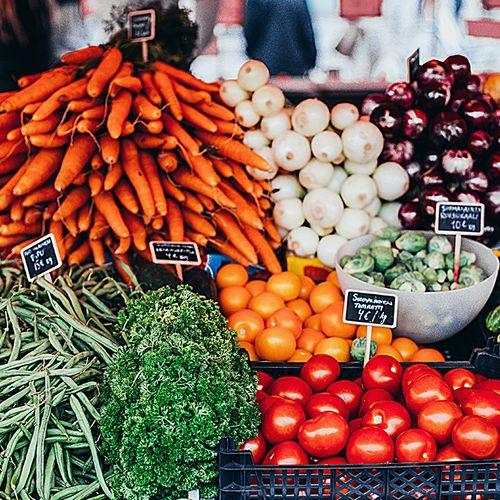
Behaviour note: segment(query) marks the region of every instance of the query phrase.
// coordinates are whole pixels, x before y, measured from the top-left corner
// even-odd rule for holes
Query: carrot
[[[104,104],[100,104],[100,105],[95,106],[84,111],[83,112],[81,116],[85,119],[96,120],[101,120],[104,116],[106,110],[106,106]]]
[[[147,71],[143,71],[139,76],[142,82],[145,94],[153,104],[157,106],[161,106],[162,102],[162,98],[155,85],[152,72]]]
[[[4,101],[8,98],[15,94],[18,91],[7,91],[5,92],[0,92],[0,103]]]
[[[81,65],[90,61],[101,57],[103,53],[103,49],[99,46],[93,45],[76,50],[66,53],[61,56],[61,60],[64,64],[75,65]]]
[[[196,243],[198,245],[203,247],[207,246],[208,242],[208,238],[205,236],[199,233],[197,233],[188,229],[187,228],[185,232],[186,234],[186,238],[188,241],[192,241]]]
[[[148,181],[145,176],[144,171],[140,163],[139,153],[134,142],[130,140],[123,140],[121,149],[122,159],[121,163],[125,174],[130,181],[136,192],[144,214],[147,217],[152,217],[156,212],[155,204],[153,199],[153,195]]]
[[[89,80],[87,87],[87,92],[90,97],[96,97],[102,94],[106,86],[117,72],[119,69],[122,62],[122,55],[120,50],[114,47],[111,47],[105,51],[100,62]]]
[[[268,198],[260,198],[259,201],[260,208],[265,211],[270,209],[271,208],[271,204]]]
[[[112,100],[111,109],[107,119],[107,129],[111,138],[116,139],[120,138],[124,122],[129,114],[132,104],[132,95],[128,90],[123,90]]]
[[[52,218],[53,212],[54,214],[58,207],[58,205],[56,201],[51,201],[45,208],[42,216],[43,220],[51,220]]]
[[[11,252],[14,255],[20,255],[22,250],[27,246],[35,241],[39,238],[37,237],[33,238],[31,238],[23,241],[12,247]]]
[[[28,151],[28,147],[24,141],[5,141],[0,143],[0,159],[5,159],[13,155],[25,153]]]
[[[69,142],[69,136],[60,137],[53,133],[50,134],[41,134],[33,135],[29,136],[29,141],[31,145],[36,147],[49,149],[60,148],[65,145]]]
[[[47,185],[36,189],[23,198],[22,205],[25,207],[29,207],[37,205],[54,200],[60,195],[51,185]]]
[[[0,224],[6,224],[10,222],[11,222],[10,214],[6,214],[0,214]]]
[[[134,141],[140,149],[175,149],[178,144],[177,140],[171,136],[165,135],[159,135],[157,136],[149,134],[139,133],[139,132],[134,134]],[[167,138],[171,138],[175,143],[174,147],[164,147],[170,139]]]
[[[176,68],[166,63],[159,61],[157,61],[152,64],[156,69],[165,73],[172,78],[194,89],[207,91],[208,92],[218,92],[219,88],[219,85],[215,83],[207,83],[199,79],[193,75],[185,71]]]
[[[59,208],[53,215],[53,220],[59,220],[68,218],[72,214],[76,212],[89,201],[90,195],[88,188],[81,186],[83,187],[78,187],[69,192],[64,199]]]
[[[137,250],[142,251],[147,250],[147,234],[144,225],[139,218],[124,209],[122,212],[123,217],[131,235],[134,246]]]
[[[212,217],[218,228],[235,247],[254,265],[258,264],[258,258],[254,248],[241,229],[234,217],[228,213],[223,211],[213,212]]]
[[[39,223],[28,225],[23,222],[11,222],[13,223],[0,225],[0,234],[4,236],[13,236],[22,234],[25,235],[36,234],[41,231],[41,224]]]
[[[207,184],[213,187],[217,186],[221,180],[217,173],[216,173],[211,160],[210,160],[203,156],[195,156],[191,155],[187,152],[181,152],[182,155],[193,170],[195,174]]]
[[[166,194],[178,202],[183,203],[186,199],[185,192],[180,189],[169,177],[163,176],[161,179]]]
[[[105,191],[111,191],[121,178],[123,173],[123,169],[119,163],[112,163],[109,168],[104,179],[104,184],[103,184]]]
[[[193,212],[189,210],[184,210],[183,213],[184,220],[187,226],[188,226],[193,230],[207,237],[215,237],[216,233],[215,227],[206,219],[200,215]]]
[[[95,264],[99,266],[103,266],[106,262],[105,257],[104,246],[102,240],[100,239],[93,240],[89,238],[88,241],[91,251],[93,259]]]
[[[0,190],[0,210],[4,210],[8,208],[12,201],[14,197],[13,192],[14,187],[24,174],[26,168],[26,164],[23,164],[18,170],[8,181]]]
[[[19,78],[18,77],[17,83],[20,88],[24,88],[33,83],[40,78],[41,74],[34,74],[30,75],[26,75]]]
[[[142,87],[142,82],[138,77],[130,76],[122,76],[120,77],[114,78],[112,83],[116,87],[118,92],[121,89],[126,89],[133,93],[138,93],[142,90],[143,86]]]
[[[120,86],[116,85],[116,80],[122,78],[132,76],[134,69],[133,63],[129,61],[124,61],[111,81],[109,85],[109,94],[112,98],[116,96],[121,90]]]
[[[100,154],[99,153],[95,153],[92,157],[90,161],[90,165],[92,169],[92,170],[96,171],[103,167],[104,166],[104,162]]]
[[[22,202],[21,198],[15,198],[12,202],[10,208],[10,217],[13,222],[18,222],[23,220],[24,210],[24,208],[21,203]]]
[[[65,261],[66,253],[63,236],[63,226],[62,222],[58,221],[52,221],[51,219],[49,226],[49,232],[53,234],[56,241],[57,246],[62,261]]]
[[[68,233],[67,233],[63,240],[63,244],[65,249],[66,255],[71,252],[74,248],[75,243],[77,239],[76,237]]]
[[[118,247],[114,250],[115,255],[122,255],[127,253],[130,247],[131,243],[131,238],[130,236],[128,237],[119,239],[119,243]]]
[[[264,227],[267,235],[268,235],[271,240],[276,242],[281,243],[281,238],[277,229],[272,219],[268,217],[267,217],[263,219],[263,221]]]
[[[9,130],[20,125],[20,116],[18,112],[16,111],[11,111],[13,112],[8,112],[1,114],[0,115],[0,129],[9,129]]]
[[[109,225],[103,215],[99,211],[95,211],[92,227],[89,234],[91,240],[96,240],[101,238],[105,236],[109,229]]]
[[[164,222],[164,217],[160,216],[156,216],[152,219],[151,224],[152,230],[159,231],[163,228]]]
[[[258,182],[254,182],[253,184],[253,188],[254,194],[257,199],[262,197],[264,193],[264,191],[262,187]]]
[[[38,134],[42,134],[54,131],[59,124],[62,115],[59,113],[54,113],[48,117],[44,120],[40,121],[30,121],[21,127],[21,131],[24,136],[34,135]]]
[[[25,162],[25,155],[15,155],[0,161],[0,175],[7,174],[16,170]]]
[[[113,232],[119,238],[126,238],[130,236],[130,234],[112,194],[108,192],[103,191],[94,198],[95,204],[100,213],[104,216],[110,227]]]
[[[134,134],[135,130],[135,126],[130,121],[126,120],[123,125],[122,129],[121,134],[122,137],[126,137],[131,135]]]
[[[183,111],[170,79],[166,73],[159,71],[155,71],[153,78],[157,88],[164,100],[168,107],[170,112],[174,117],[178,121],[182,121],[183,117]]]
[[[195,127],[212,133],[217,132],[218,128],[216,124],[208,117],[191,106],[185,103],[181,103],[181,107],[184,119],[186,122]]]
[[[120,147],[120,142],[116,139],[111,138],[108,134],[103,134],[99,139],[100,146],[101,150],[101,155],[104,162],[110,165],[114,164],[118,161],[119,157]]]
[[[226,183],[221,183],[220,187],[222,190],[238,207],[235,214],[241,221],[255,228],[260,230],[263,228],[263,224],[254,206],[250,205],[244,197],[235,189],[229,183],[225,182]]]
[[[149,153],[142,151],[140,154],[140,162],[144,171],[144,173],[151,189],[157,213],[162,216],[167,215],[167,205],[163,187],[154,157]]]
[[[24,136],[23,136],[22,132],[21,127],[17,127],[13,129],[12,129],[7,133],[6,138],[7,140],[12,141],[17,141],[22,140]]]
[[[81,113],[98,105],[102,104],[102,99],[96,99],[89,97],[83,97],[85,98],[70,100],[67,106],[68,110],[75,113]]]
[[[77,131],[81,134],[96,134],[99,129],[101,126],[101,122],[98,120],[83,119],[79,121],[78,120],[76,127]]]
[[[235,113],[224,106],[220,104],[213,102],[207,103],[203,102],[198,105],[199,111],[211,117],[219,119],[223,121],[232,122],[235,120]]]
[[[80,232],[86,232],[90,229],[92,222],[92,207],[89,203],[81,207],[78,213],[77,222],[77,227]]]
[[[244,136],[244,131],[237,123],[229,121],[224,121],[216,118],[212,118],[212,122],[216,125],[218,134],[234,136],[240,138]]]
[[[91,250],[88,241],[84,241],[77,249],[70,253],[67,260],[69,265],[81,265],[89,258],[91,254]]]
[[[207,197],[202,194],[198,193],[198,198],[206,210],[213,211],[215,208],[215,204],[211,198]]]
[[[164,129],[164,125],[162,121],[160,120],[155,120],[151,121],[145,122],[141,124],[146,130],[146,132],[153,135],[157,135],[161,133]]]
[[[250,226],[244,224],[245,233],[257,252],[264,265],[273,275],[282,271],[282,267],[271,246],[261,232]]]
[[[244,192],[250,194],[254,194],[254,186],[252,180],[248,176],[245,170],[241,165],[237,164],[232,164],[232,173],[235,180]]]
[[[72,134],[76,129],[76,125],[78,117],[78,115],[72,115],[69,119],[69,120],[59,125],[56,130],[56,135],[60,137],[64,137],[66,135]]]
[[[177,157],[174,153],[166,151],[168,152],[163,152],[158,154],[157,159],[159,167],[166,173],[170,173],[176,170],[178,166],[178,161]]]
[[[172,82],[174,89],[180,100],[186,103],[197,104],[203,101],[208,102],[212,99],[209,93],[205,91],[193,90],[183,85],[176,80],[172,80]]]
[[[243,254],[232,245],[230,243],[219,238],[213,238],[208,241],[212,246],[220,252],[236,262],[246,267],[250,267],[252,264]]]
[[[168,115],[164,114],[162,118],[167,132],[177,138],[177,139],[188,152],[193,155],[198,155],[200,151],[197,143],[183,127],[171,117]]]
[[[56,190],[61,191],[67,188],[75,178],[85,167],[96,150],[96,145],[91,137],[87,135],[76,135],[72,144],[70,144],[65,154],[60,167],[59,172],[55,180],[54,185]]]
[[[17,244],[21,242],[25,241],[26,237],[25,233],[20,235],[10,236],[0,236],[0,248],[7,248],[12,247]]]
[[[77,212],[70,213],[65,219],[61,219],[64,225],[70,234],[75,237],[77,236],[79,232],[77,224]]]
[[[23,220],[25,224],[32,224],[39,221],[41,219],[42,215],[42,211],[36,208],[32,207],[30,208],[29,208],[25,211]]]
[[[82,172],[73,180],[72,185],[75,186],[82,186],[87,183],[87,174],[84,172]]]
[[[132,188],[126,179],[121,179],[115,186],[113,191],[123,207],[130,211],[131,213],[136,214],[139,212],[139,205],[135,194]]]
[[[157,120],[161,118],[162,114],[161,109],[153,104],[144,94],[139,94],[135,96],[133,104],[133,109],[139,117],[149,121],[153,120]]]
[[[24,115],[31,115],[35,113],[36,111],[43,103],[44,102],[41,101],[37,102],[28,104],[22,109],[21,113]]]
[[[167,217],[166,215],[170,239],[173,241],[181,242],[184,241],[184,222],[182,213],[178,204],[173,199],[167,199],[168,210]]]
[[[198,214],[202,214],[204,210],[204,206],[203,205],[198,199],[198,198],[191,193],[187,191],[185,193],[186,199],[184,203],[185,207],[193,212],[197,213]]]

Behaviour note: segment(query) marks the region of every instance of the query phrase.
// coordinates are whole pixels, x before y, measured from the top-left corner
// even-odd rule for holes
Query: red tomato
[[[241,450],[247,450],[251,452],[255,464],[257,465],[261,463],[266,453],[266,443],[263,436],[260,431],[255,438],[251,438],[245,441],[240,447]]]
[[[318,464],[333,465],[344,465],[348,463],[344,458],[340,457],[330,457],[322,459],[317,462]],[[321,483],[323,487],[323,495],[329,495],[331,490],[329,488],[325,488],[325,486],[330,486],[331,484],[330,473],[331,475],[331,468],[323,470],[323,479]],[[338,489],[341,483],[349,481],[349,478],[344,475],[338,476],[337,474],[338,480],[335,485]],[[319,481],[313,477],[311,482],[315,485],[319,484]],[[318,474],[320,472],[315,469],[314,474]]]
[[[346,449],[346,457],[348,462],[352,464],[364,464],[392,462],[394,459],[394,444],[392,440],[386,432],[380,429],[373,427],[362,427],[354,432],[349,438]]]
[[[351,434],[358,429],[362,427],[362,418],[357,418],[355,419],[354,419],[349,422],[349,426],[350,434]]]
[[[428,374],[414,380],[407,388],[405,396],[408,409],[413,415],[417,415],[422,408],[429,402],[442,400],[449,401],[453,401],[453,392],[443,379],[435,376]]]
[[[488,380],[488,378],[487,377],[483,375],[477,374],[476,377],[478,383]]]
[[[258,389],[256,393],[256,402],[259,403],[269,395],[263,391]]]
[[[263,465],[297,465],[306,464],[309,462],[308,457],[304,450],[300,446],[299,444],[293,441],[287,441],[276,445],[268,452],[263,461]]]
[[[375,404],[379,402],[385,401],[389,401],[394,400],[392,396],[387,390],[377,388],[366,391],[362,397],[358,413],[358,417],[363,417],[370,408]]]
[[[395,438],[403,431],[411,427],[411,419],[409,413],[404,406],[394,401],[385,401],[373,404],[363,417],[362,422],[363,427],[367,426],[380,428],[386,432],[391,438]]]
[[[461,418],[456,424],[452,432],[452,443],[458,451],[476,459],[484,459],[493,457],[496,452],[499,445],[499,433],[496,427],[491,423],[481,417],[473,415],[468,415]]]
[[[268,373],[262,372],[258,372],[258,383],[257,388],[258,390],[267,391],[267,388],[272,384],[273,380],[273,379]]]
[[[451,370],[444,375],[444,380],[450,387],[453,390],[464,387],[468,387],[469,388],[475,385],[477,382],[476,376],[469,370],[462,368],[457,368]]]
[[[285,399],[279,396],[267,396],[266,398],[262,399],[259,403],[259,408],[261,415],[262,415],[267,412],[267,411],[271,406],[273,404],[278,401],[284,401]]]
[[[475,387],[473,388],[460,388],[455,390],[453,394],[454,398],[454,402],[455,401],[457,405],[461,406],[462,403],[469,394],[471,394],[477,390],[475,385]]]
[[[328,386],[327,391],[338,396],[343,399],[347,406],[350,418],[351,418],[357,414],[363,393],[363,390],[358,383],[348,380],[339,380]]]
[[[348,407],[340,397],[328,392],[315,393],[309,400],[304,407],[307,418],[312,418],[324,412],[331,411],[338,413],[347,421],[349,417]]]
[[[452,444],[449,444],[439,450],[435,457],[435,461],[459,461],[470,460],[467,456],[457,450]]]
[[[491,390],[484,389],[475,391],[467,395],[463,401],[461,407],[464,415],[474,415],[479,416],[490,422],[500,429],[500,395]]]
[[[300,372],[300,377],[308,383],[314,392],[318,392],[325,391],[329,385],[333,383],[338,377],[340,373],[340,365],[336,359],[331,356],[324,354],[317,354],[312,357],[305,363]]]
[[[500,395],[500,379],[488,379],[477,383],[476,387],[475,385],[475,388],[480,389],[487,389],[492,390],[498,394]]]
[[[401,384],[403,373],[403,369],[400,363],[391,356],[381,355],[370,359],[364,368],[362,374],[362,378],[363,386],[367,389],[371,389],[378,388],[387,390],[390,393],[395,396],[401,392]]]
[[[295,402],[303,406],[312,395],[312,391],[310,386],[305,381],[300,378],[292,376],[285,376],[277,379],[272,383],[268,390],[269,395],[277,395]]]
[[[299,427],[298,438],[299,443],[307,453],[317,458],[325,458],[339,453],[346,445],[349,434],[349,427],[346,420],[340,415],[334,412],[326,412],[306,421]]]
[[[410,429],[403,432],[397,437],[395,445],[396,449],[396,457],[398,462],[426,462],[433,461],[436,455],[437,447],[435,440],[427,431],[420,429]]]
[[[436,440],[437,444],[442,445],[450,442],[452,430],[455,424],[463,415],[458,405],[450,401],[433,401],[426,404],[421,410],[418,415],[418,427],[428,432]]]
[[[262,421],[261,430],[266,441],[272,445],[289,440],[295,440],[300,426],[305,420],[305,415],[304,411],[300,405],[292,401],[285,400],[285,401],[276,402],[268,409],[266,413],[262,415]]]
[[[404,373],[402,380],[402,388],[404,393],[409,384],[414,380],[424,375],[433,374],[439,377],[443,376],[436,370],[427,365],[423,364],[414,364],[407,367]]]

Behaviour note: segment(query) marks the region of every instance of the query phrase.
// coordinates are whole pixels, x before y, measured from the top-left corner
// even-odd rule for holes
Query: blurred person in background
[[[58,58],[67,52],[75,50],[89,44],[86,33],[80,0],[55,0],[56,5],[54,9],[52,24],[53,28],[53,46],[56,58]]]
[[[52,0],[0,0],[0,91],[12,90],[17,88],[16,81],[20,76],[39,72],[48,68],[52,60],[51,41],[51,6]]]
[[[260,60],[267,65],[272,76],[284,73],[293,76],[302,76],[315,66],[317,52],[311,18],[306,0],[247,0],[245,6],[245,14],[244,33],[247,44],[247,54],[249,58]]]

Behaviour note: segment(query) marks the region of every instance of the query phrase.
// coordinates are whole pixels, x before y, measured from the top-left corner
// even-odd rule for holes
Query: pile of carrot
[[[243,131],[236,122],[233,111],[220,103],[218,84],[204,82],[191,74],[159,61],[148,64],[125,61],[119,48],[92,46],[63,55],[61,66],[40,74],[19,78],[19,91],[0,94],[0,250],[17,254],[26,245],[46,233],[54,233],[62,258],[70,264],[79,264],[92,257],[96,264],[103,265],[106,249],[126,262],[128,251],[133,250],[150,259],[148,241],[193,241],[203,247],[209,246],[246,266],[262,263],[272,273],[280,272],[280,265],[274,253],[281,241],[271,218],[267,183],[253,180],[247,174],[245,166],[268,170],[267,162],[241,142]]]

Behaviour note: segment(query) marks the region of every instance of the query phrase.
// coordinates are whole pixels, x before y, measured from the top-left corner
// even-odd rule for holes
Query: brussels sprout
[[[353,257],[348,255],[344,255],[340,260],[340,264],[343,269],[347,263],[351,260],[353,259]]]
[[[427,253],[427,251],[425,250],[421,250],[415,254],[415,257],[420,259],[424,259],[426,257]]]
[[[425,284],[428,286],[437,283],[437,271],[431,268],[426,268],[426,269],[422,271],[425,280]]]
[[[391,242],[387,240],[381,239],[375,239],[370,245],[370,249],[372,250],[380,247],[387,248],[391,249]]]
[[[367,340],[366,336],[362,336],[364,337],[357,338],[353,340],[351,348],[350,353],[353,359],[357,361],[364,361],[364,357],[365,353]],[[370,347],[369,358],[373,357],[377,350],[377,346],[376,341],[370,340]]]
[[[476,255],[473,253],[465,251],[460,251],[460,259],[459,266],[461,267],[470,265],[475,263],[476,259]],[[454,270],[454,254],[450,253],[445,256],[445,265],[446,269]]]
[[[437,271],[437,282],[442,284],[443,283],[446,281],[447,277],[447,272],[442,269],[441,269]]]
[[[437,292],[442,291],[442,285],[439,283],[433,283],[429,285],[428,284],[427,291],[433,292]]]
[[[400,275],[406,272],[406,269],[404,265],[398,263],[387,270],[385,271],[384,276],[384,280],[386,284],[389,284]]]
[[[441,285],[441,291],[449,291],[450,289],[450,284],[447,282],[446,282]]]
[[[424,260],[425,262],[430,268],[435,269],[443,269],[445,266],[445,258],[443,254],[437,251],[432,251],[430,252],[429,252]]]
[[[382,239],[387,240],[393,243],[400,237],[401,233],[399,229],[392,227],[387,227],[379,229],[376,233],[375,232],[376,237]]]
[[[422,273],[428,268],[424,262],[423,259],[417,258],[416,258],[411,262],[411,266],[410,266],[412,271],[417,271]]]
[[[384,277],[383,273],[379,272],[375,272],[371,273],[371,277],[372,277],[374,281],[373,284],[377,286],[385,287],[384,278]]]
[[[378,271],[384,271],[391,267],[394,262],[394,257],[390,248],[383,247],[379,247],[372,250],[372,256],[375,262],[375,269]]]
[[[373,277],[365,273],[353,273],[352,276],[360,280],[369,284],[374,284],[374,280]]]
[[[424,277],[421,273],[417,272],[406,272],[399,276],[390,283],[390,288],[403,291],[411,291],[413,292],[418,291],[422,292],[426,290],[424,282]]]
[[[371,255],[371,251],[369,247],[363,247],[359,249],[357,255],[360,256],[369,256]]]
[[[427,242],[423,233],[417,232],[406,232],[396,240],[395,244],[397,248],[401,250],[405,250],[412,253],[416,253],[421,250],[426,248]]]
[[[409,252],[405,250],[403,250],[399,252],[397,259],[400,263],[407,264],[411,266],[411,264],[414,258],[414,255]]]
[[[364,256],[360,255],[355,257],[347,263],[344,267],[344,271],[350,274],[359,273],[371,273],[374,269],[374,258],[370,255]]]
[[[450,286],[450,290],[452,290],[463,289],[469,286],[461,283],[452,283]]]
[[[439,235],[435,235],[429,240],[428,247],[429,252],[435,251],[444,254],[449,254],[453,250],[451,242],[445,236]]]
[[[474,265],[469,265],[461,268],[459,272],[458,283],[467,286],[472,286],[479,283],[487,278],[486,274],[483,270],[478,267]]]
[[[447,272],[447,281],[451,283],[454,279],[454,273],[453,269],[448,269]]]

